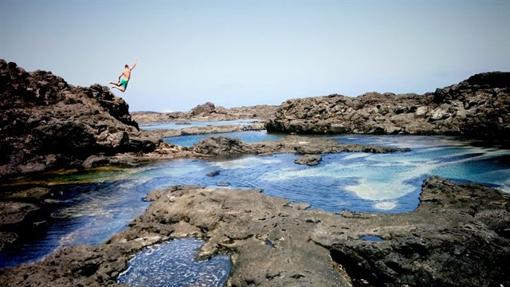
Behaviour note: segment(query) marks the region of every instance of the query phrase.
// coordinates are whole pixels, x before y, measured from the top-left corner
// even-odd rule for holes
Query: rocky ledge
[[[157,143],[139,132],[137,123],[130,116],[127,103],[121,98],[114,96],[106,86],[94,85],[87,88],[72,86],[59,77],[44,71],[27,72],[15,64],[0,59],[0,177],[5,177],[53,169],[80,166],[87,157],[94,154],[112,154],[131,151],[136,152],[153,150]]]
[[[430,178],[423,184],[419,207],[414,212],[392,215],[343,212],[335,214],[309,209],[308,205],[289,202],[283,199],[267,196],[257,191],[226,189],[206,189],[198,187],[177,187],[153,192],[146,198],[153,201],[145,213],[131,223],[128,229],[99,246],[64,247],[40,262],[0,271],[0,282],[8,282],[8,286],[115,286],[117,275],[127,268],[127,262],[131,256],[145,246],[174,238],[194,236],[207,240],[200,253],[203,258],[221,252],[231,253],[232,265],[228,286],[508,286],[510,282],[510,232],[510,198],[498,191],[481,185],[457,184],[438,178]]]
[[[226,108],[216,105],[210,102],[208,102],[196,106],[188,112],[172,112],[168,113],[148,112],[133,112],[133,118],[139,122],[154,122],[177,121],[187,121],[191,120],[198,121],[229,120],[246,119],[250,119],[254,118],[264,120],[268,119],[273,116],[278,106],[266,105],[244,106],[242,107]]]
[[[274,118],[266,124],[267,131],[293,133],[353,133],[376,134],[425,134],[460,135],[479,138],[508,141],[510,132],[510,73],[504,72],[492,72],[475,75],[464,81],[423,95],[409,94],[398,95],[390,93],[381,94],[377,93],[368,93],[358,97],[350,97],[335,95],[289,100],[283,103],[277,111]]]
[[[246,143],[237,139],[233,139],[225,137],[210,137],[196,144],[191,148],[197,157],[231,157],[246,154],[263,154],[286,153],[295,153],[304,155],[329,153],[352,152],[386,153],[393,152],[404,152],[410,149],[383,146],[352,144],[343,144],[334,140],[322,138],[301,136],[288,136],[278,141],[255,143]]]
[[[154,138],[159,138],[179,136],[186,135],[199,135],[206,134],[225,133],[245,131],[256,131],[265,130],[265,124],[262,122],[256,122],[249,125],[224,125],[216,126],[212,125],[195,127],[190,127],[179,129],[169,129],[147,130],[143,132],[148,135]]]

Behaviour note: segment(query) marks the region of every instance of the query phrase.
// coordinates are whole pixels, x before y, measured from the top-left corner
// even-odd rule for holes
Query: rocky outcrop
[[[493,72],[475,75],[460,83],[422,95],[411,94],[397,95],[390,93],[381,94],[377,93],[368,93],[358,97],[349,97],[337,95],[289,100],[283,103],[274,116],[266,125],[268,131],[293,133],[336,133],[393,134],[427,134],[462,135],[487,139],[508,140],[510,132],[510,73]]]
[[[203,258],[219,252],[231,253],[233,266],[228,282],[229,286],[508,286],[510,282],[510,268],[507,263],[510,258],[510,198],[497,190],[477,185],[457,185],[439,178],[431,178],[424,183],[420,197],[420,205],[416,211],[403,214],[361,214],[346,212],[335,214],[309,209],[307,204],[292,203],[280,198],[267,196],[255,190],[217,189],[206,189],[198,187],[177,187],[152,192],[146,199],[154,201],[144,213],[130,224],[129,228],[102,245],[65,248],[36,263],[0,271],[0,282],[9,282],[8,286],[81,286],[114,286],[117,276],[126,268],[129,257],[144,246],[173,238],[192,236],[208,240],[199,253]]]
[[[319,164],[322,160],[322,159],[321,155],[315,154],[306,154],[295,160],[295,163],[302,165],[315,166]]]
[[[206,102],[206,103],[199,105],[198,105],[195,107],[190,111],[192,117],[193,116],[204,115],[208,115],[214,113],[223,113],[223,109],[219,109],[217,110],[215,105],[214,104],[210,102]]]
[[[44,171],[48,169],[78,166],[89,156],[95,154],[110,154],[129,151],[148,151],[155,148],[155,142],[144,137],[138,130],[138,125],[130,116],[127,103],[122,99],[115,96],[104,86],[94,85],[87,88],[71,86],[61,78],[45,71],[27,72],[13,63],[0,60],[0,177]]]
[[[167,129],[147,130],[143,132],[148,135],[154,138],[159,138],[172,137],[186,135],[201,135],[206,134],[225,133],[245,131],[252,131],[265,130],[264,123],[259,122],[248,125],[222,125],[216,126],[212,125],[204,126],[189,127],[176,130],[177,129]]]
[[[191,120],[198,121],[227,120],[248,119],[257,119],[266,120],[273,116],[278,106],[266,105],[259,105],[243,107],[225,108],[209,102],[202,104],[198,105],[188,112],[172,112],[168,113],[146,112],[133,112],[133,118],[139,122],[154,122],[177,121],[187,121]]]
[[[352,152],[386,153],[393,152],[405,152],[410,149],[392,147],[355,144],[343,144],[333,140],[315,137],[295,136],[288,136],[278,141],[271,142],[251,143],[246,143],[237,139],[233,139],[219,136],[208,138],[194,145],[191,149],[195,154],[196,157],[228,157],[237,156],[245,154],[263,154],[286,153],[293,153],[305,155],[329,153]]]

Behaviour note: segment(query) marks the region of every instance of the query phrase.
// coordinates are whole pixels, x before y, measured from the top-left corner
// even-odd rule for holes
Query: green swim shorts
[[[128,80],[129,79],[122,78],[120,82],[120,86],[123,86],[125,90],[127,88]]]

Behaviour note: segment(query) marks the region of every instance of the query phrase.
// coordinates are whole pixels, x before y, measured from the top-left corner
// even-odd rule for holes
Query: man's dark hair
[[[125,68],[129,68],[128,64],[125,64],[124,68],[125,66]]]

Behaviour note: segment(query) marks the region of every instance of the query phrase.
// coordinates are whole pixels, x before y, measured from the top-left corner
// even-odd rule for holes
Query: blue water
[[[375,144],[408,147],[412,151],[387,154],[353,153],[325,154],[320,165],[312,167],[295,164],[296,154],[282,154],[266,156],[248,156],[232,160],[212,161],[184,159],[157,163],[141,168],[98,174],[98,183],[57,185],[52,188],[63,193],[56,205],[46,233],[31,241],[23,242],[0,253],[0,266],[10,266],[40,258],[59,246],[81,244],[96,244],[104,241],[123,228],[149,205],[141,199],[152,189],[181,184],[197,184],[205,186],[227,185],[233,188],[262,188],[265,194],[286,198],[293,201],[310,203],[312,207],[334,212],[345,210],[368,212],[396,213],[411,211],[417,207],[421,184],[427,176],[436,175],[463,181],[471,181],[486,184],[510,193],[510,150],[475,146],[470,143],[445,137],[389,136],[340,136],[335,138],[342,142]],[[73,175],[72,180],[90,179],[90,174]],[[220,171],[217,176],[211,177],[206,175],[214,171]]]
[[[265,141],[277,141],[284,136],[280,134],[272,134],[268,133],[264,130],[259,131],[248,131],[225,133],[221,133],[198,135],[186,135],[182,136],[170,137],[163,138],[163,141],[169,143],[178,145],[186,147],[190,147],[204,139],[214,136],[223,136],[242,140],[246,142],[251,143]]]
[[[118,279],[118,283],[130,286],[171,287],[190,286],[208,286],[206,287],[224,286],[228,278],[230,271],[230,257],[225,255],[220,255],[204,260],[197,260],[196,257],[203,241],[196,239],[178,239],[153,246],[149,246],[139,253],[129,262],[127,270],[120,275]]]
[[[359,238],[364,241],[379,242],[385,240],[379,236],[375,235],[364,235]]]
[[[146,130],[154,130],[175,129],[180,129],[192,127],[218,126],[233,125],[240,125],[244,126],[252,124],[259,120],[251,119],[241,119],[239,120],[235,120],[213,121],[175,121],[161,122],[140,124],[140,128]]]

